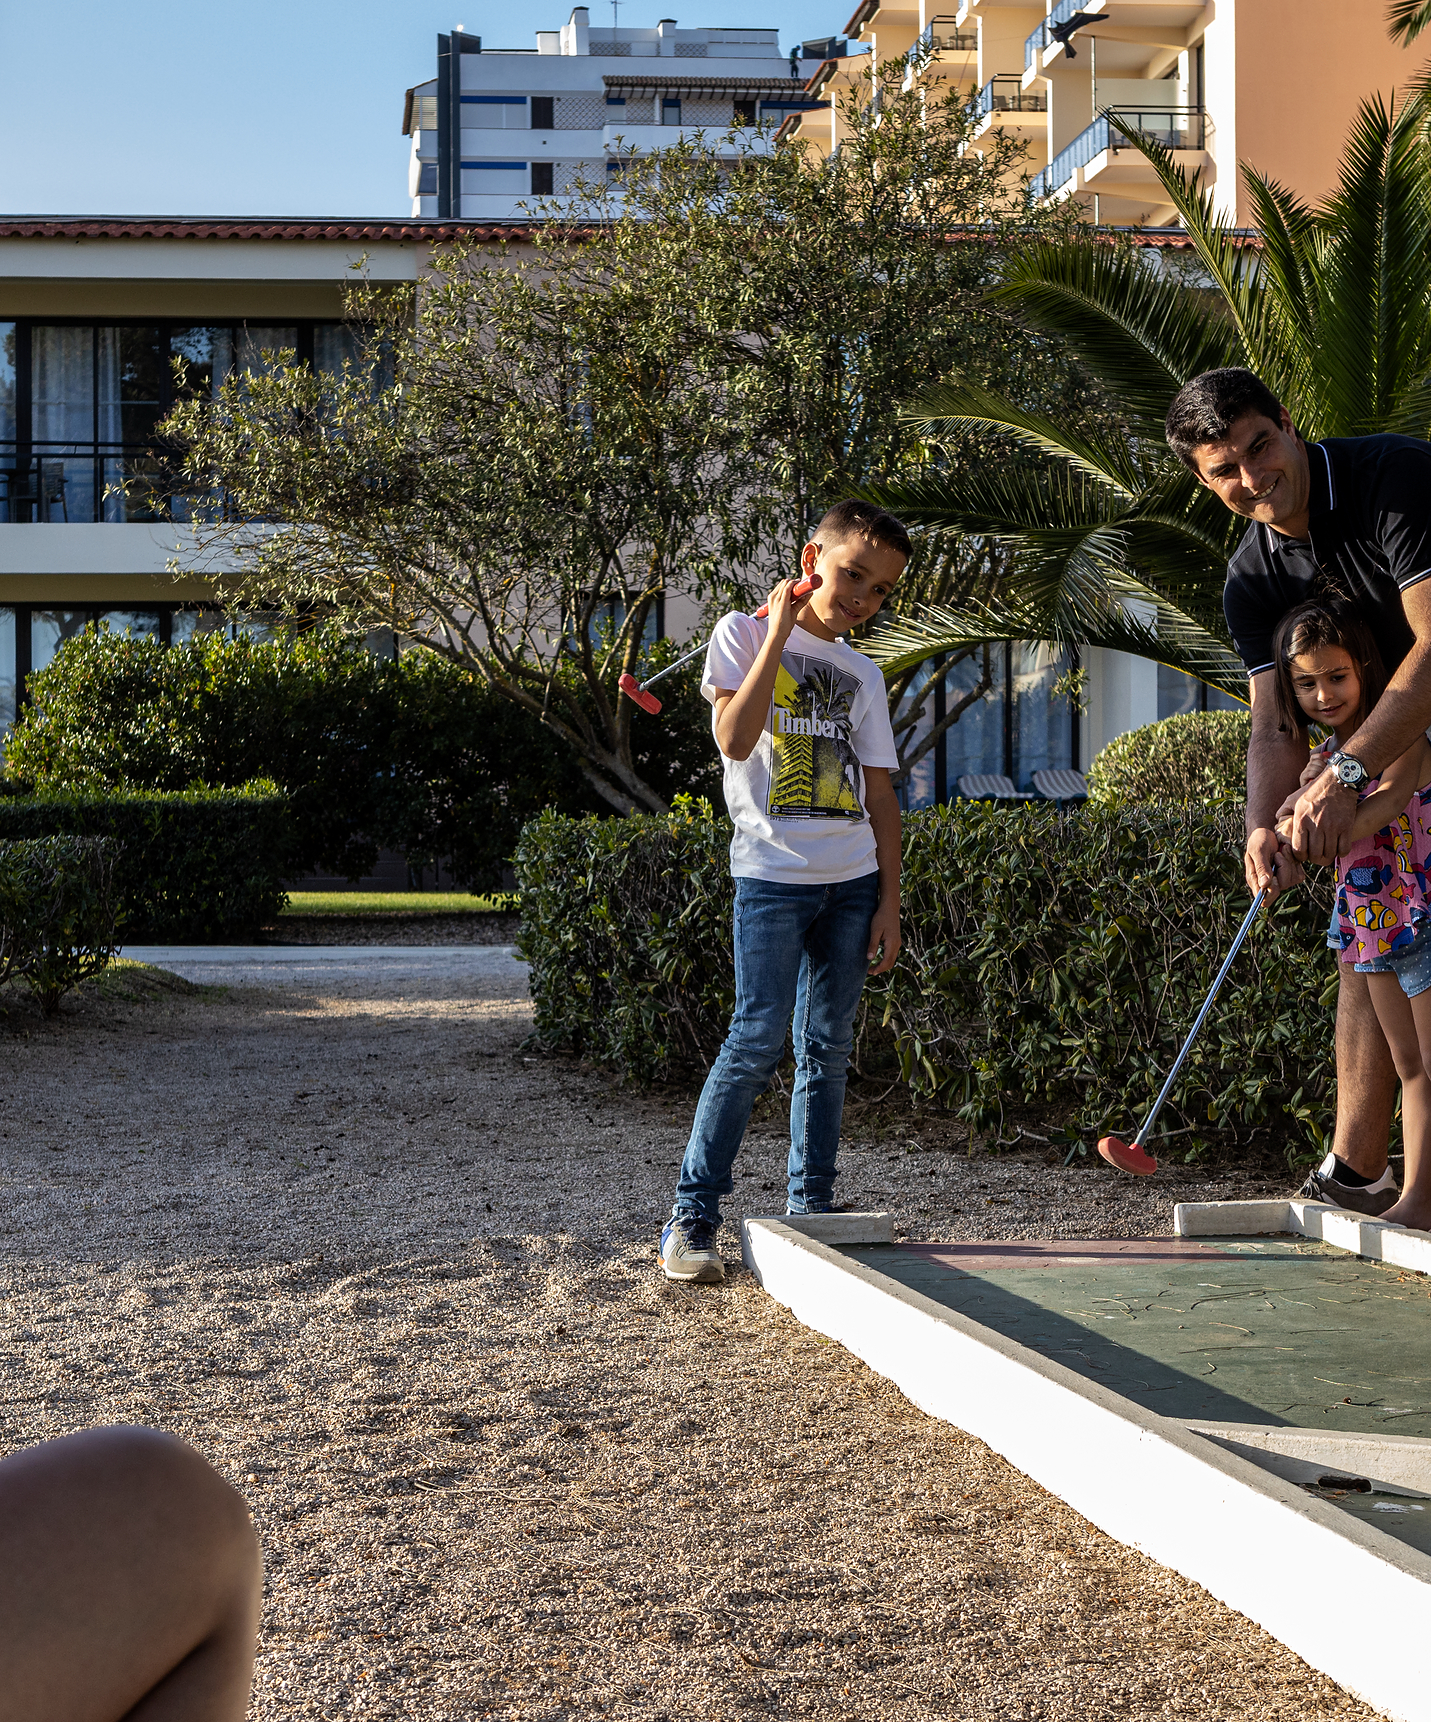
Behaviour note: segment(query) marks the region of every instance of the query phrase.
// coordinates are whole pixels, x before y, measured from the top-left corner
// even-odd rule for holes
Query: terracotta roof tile
[[[411,218],[382,220],[290,218],[210,218],[34,217],[0,216],[0,239],[39,238],[267,240],[444,241],[466,238],[479,240],[520,239],[531,235],[530,222],[480,223]]]

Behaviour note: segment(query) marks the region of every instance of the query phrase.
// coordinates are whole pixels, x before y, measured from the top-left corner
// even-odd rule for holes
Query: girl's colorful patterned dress
[[[1428,872],[1428,859],[1431,855],[1431,788],[1415,791],[1407,808],[1398,818],[1368,838],[1357,840],[1337,865],[1337,908],[1342,946],[1342,963],[1370,963],[1406,949],[1422,926],[1431,921],[1431,876]],[[1364,795],[1376,790],[1379,779],[1367,784]]]

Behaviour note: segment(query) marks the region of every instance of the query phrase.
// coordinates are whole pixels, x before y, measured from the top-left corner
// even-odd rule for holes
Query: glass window
[[[209,399],[213,393],[216,342],[226,358],[231,342],[231,333],[228,329],[205,326],[174,327],[170,332],[171,361],[177,361],[174,391],[177,399],[198,398]]]
[[[681,100],[677,98],[663,98],[661,104],[661,124],[671,126],[679,126],[681,122]]]
[[[16,325],[12,322],[0,322],[0,445],[14,440],[17,434],[16,407]]]
[[[935,750],[931,749],[912,769],[909,775],[898,785],[901,805],[907,812],[935,804]],[[896,741],[902,749],[911,750],[928,734],[935,720],[935,701],[931,696],[926,705],[924,714],[911,729],[900,732]],[[933,667],[929,664],[918,671],[896,713],[896,719],[907,717],[911,709],[917,706],[929,682]]]
[[[95,517],[95,344],[93,327],[37,326],[32,331],[32,429],[36,462],[17,487],[24,495],[26,517],[41,521],[92,521]]]
[[[342,374],[345,364],[356,369],[362,360],[362,335],[351,325],[340,323],[318,324],[314,329],[314,366],[319,373]]]
[[[434,162],[424,162],[419,165],[416,196],[435,196],[438,192],[438,165]]]
[[[954,797],[959,777],[972,773],[1003,773],[1005,769],[1004,752],[1004,648],[998,644],[987,648],[992,687],[960,715],[945,734],[946,778],[949,796]],[[953,667],[946,676],[947,710],[978,685],[983,673],[985,651],[982,647]]]
[[[13,608],[0,607],[0,737],[13,727],[17,713],[16,616]]]
[[[82,633],[90,614],[85,610],[36,610],[31,614],[31,671],[39,671],[51,662],[64,643]]]
[[[230,633],[230,625],[224,613],[213,609],[186,608],[177,610],[173,613],[171,628],[171,645],[181,645],[215,632]]]
[[[554,129],[554,97],[532,97],[530,104],[530,127],[534,129],[550,131]]]
[[[1219,711],[1247,709],[1242,703],[1222,691],[1207,686],[1194,677],[1160,664],[1158,668],[1158,719],[1199,710]]]
[[[107,625],[111,633],[141,637],[151,637],[157,640],[160,634],[160,614],[158,610],[108,610],[100,612],[99,621]]]
[[[1030,788],[1034,771],[1072,766],[1072,711],[1068,698],[1052,695],[1053,684],[1069,667],[1066,655],[1044,643],[1017,643],[1012,647],[1014,756],[1011,774],[1019,788]]]

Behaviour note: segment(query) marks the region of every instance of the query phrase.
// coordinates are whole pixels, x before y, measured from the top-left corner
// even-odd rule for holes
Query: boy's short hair
[[[830,507],[821,518],[811,535],[813,540],[839,542],[858,536],[895,550],[907,560],[912,552],[912,543],[905,525],[889,512],[878,506],[860,499],[845,499]]]
[[[1185,385],[1175,397],[1165,417],[1165,439],[1186,466],[1196,472],[1195,448],[1223,441],[1235,423],[1250,412],[1261,414],[1278,425],[1284,407],[1273,392],[1253,372],[1241,367],[1227,367],[1202,373]]]

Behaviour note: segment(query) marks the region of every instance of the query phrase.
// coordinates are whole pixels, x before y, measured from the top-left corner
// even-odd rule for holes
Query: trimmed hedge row
[[[975,1129],[998,1127],[1009,1103],[1037,1106],[1070,1143],[1136,1127],[1155,1094],[1246,909],[1238,811],[1175,807],[1058,809],[957,803],[906,819],[904,950],[896,970],[865,989],[856,1060],[868,1074],[890,1069],[917,1100],[952,1108]],[[684,800],[670,817],[601,821],[545,816],[526,827],[516,860],[523,909],[522,949],[531,966],[538,1035],[548,1046],[572,1048],[645,1083],[691,1073],[714,1056],[733,1008],[727,825],[704,803]],[[1321,871],[1255,927],[1160,1123],[1182,1159],[1257,1133],[1293,1153],[1321,1148],[1332,1117],[1335,966],[1324,945],[1332,878]]]
[[[0,843],[0,983],[20,979],[36,995],[46,1016],[55,1015],[62,995],[105,966],[115,952],[118,903],[114,887],[116,846],[103,839],[61,836]]]
[[[125,938],[147,937],[157,942],[218,942],[247,937],[277,914],[287,900],[280,883],[288,835],[287,800],[270,784],[254,784],[242,790],[191,790],[171,793],[75,794],[0,798],[0,841],[60,837],[113,839],[114,846],[114,888]]]

